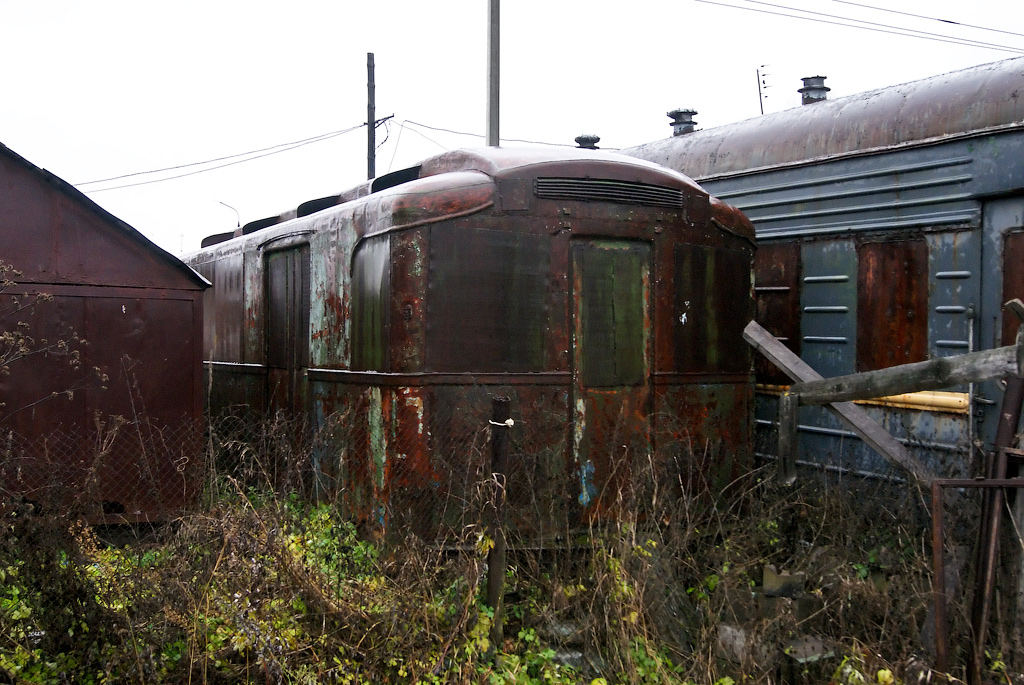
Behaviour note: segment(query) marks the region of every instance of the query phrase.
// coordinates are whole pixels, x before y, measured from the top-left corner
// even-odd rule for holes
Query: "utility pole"
[[[500,53],[500,0],[489,0],[488,9],[488,95],[486,112],[487,118],[487,126],[486,145],[496,147],[500,146],[499,129]]]
[[[369,181],[375,178],[375,130],[376,126],[375,115],[375,89],[374,66],[374,53],[367,53],[367,72],[368,76],[367,93],[367,168],[367,177]]]

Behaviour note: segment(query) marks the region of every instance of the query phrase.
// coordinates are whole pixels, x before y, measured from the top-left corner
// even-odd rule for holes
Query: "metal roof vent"
[[[678,136],[694,132],[697,122],[692,119],[698,112],[692,109],[676,109],[666,113],[672,120],[673,136]]]
[[[802,79],[804,86],[798,90],[802,97],[802,104],[807,105],[826,100],[827,94],[831,89],[824,85],[825,76],[814,76],[812,77],[803,77]]]
[[[586,149],[591,149],[595,150],[598,149],[597,144],[600,140],[599,136],[591,134],[584,134],[575,138],[575,142],[577,143],[579,148]]]

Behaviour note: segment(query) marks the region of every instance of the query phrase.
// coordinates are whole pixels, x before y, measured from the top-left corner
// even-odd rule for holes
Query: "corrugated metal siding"
[[[704,182],[709,191],[743,210],[755,225],[759,238],[777,238],[955,224],[978,224],[981,204],[972,197],[973,159],[965,141],[951,149],[944,146],[909,150],[890,156],[881,166],[876,158],[859,158],[821,164],[817,166],[774,170],[765,174]]]

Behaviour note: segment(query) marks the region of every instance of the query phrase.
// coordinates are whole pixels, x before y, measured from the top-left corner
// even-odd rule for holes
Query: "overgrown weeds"
[[[197,510],[128,545],[103,544],[70,513],[39,516],[25,508],[9,512],[0,539],[0,683],[244,683],[576,683],[917,682],[928,661],[921,633],[928,621],[930,577],[918,501],[898,490],[866,492],[822,483],[783,489],[755,473],[736,495],[719,499],[706,492],[653,496],[648,486],[621,493],[620,515],[542,549],[512,544],[506,576],[504,642],[492,645],[489,636],[494,613],[485,603],[486,528],[468,525],[459,537],[436,542],[394,532],[385,539],[361,537],[335,501],[317,503],[301,474],[303,442],[268,436],[247,443],[236,436],[219,442],[210,456],[209,496]],[[636,481],[659,482],[648,474],[633,474]]]

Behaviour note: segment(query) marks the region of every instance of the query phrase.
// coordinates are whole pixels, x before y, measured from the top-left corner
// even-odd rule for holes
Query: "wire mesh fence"
[[[41,435],[25,436],[8,430],[0,438],[0,501],[31,506],[46,512],[73,512],[95,521],[120,521],[161,520],[173,516],[195,501],[201,489],[203,476],[202,427],[195,421],[186,419],[170,424],[161,424],[145,419],[128,420],[116,417],[96,418],[92,426],[73,425]]]
[[[484,385],[453,388],[360,388],[312,396],[310,418],[280,413],[267,417],[240,407],[212,419],[208,434],[208,461],[212,474],[230,477],[243,488],[267,488],[279,494],[294,492],[307,499],[333,503],[367,535],[403,538],[411,534],[426,540],[458,540],[487,522],[489,509],[499,490],[506,503],[505,522],[510,535],[523,545],[563,544],[581,532],[615,519],[622,511],[649,521],[668,520],[684,494],[709,495],[730,486],[731,479],[717,477],[727,446],[704,435],[698,438],[680,417],[664,414],[642,418],[640,430],[628,431],[621,424],[637,425],[636,417],[620,413],[582,418],[571,409],[566,389],[502,388],[500,393]],[[490,444],[495,431],[504,431],[509,444],[507,464],[499,470],[491,462]],[[508,396],[511,421],[494,421],[493,401]],[[583,421],[598,427],[588,441],[581,438]]]
[[[669,518],[681,495],[721,490],[730,480],[715,477],[729,449],[668,413],[637,418],[623,407],[582,417],[564,387],[495,388],[481,385],[399,388],[335,385],[326,389],[314,387],[306,403],[310,411],[268,414],[241,405],[220,412],[202,425],[186,418],[176,423],[160,423],[144,418],[97,417],[91,426],[74,426],[31,438],[8,431],[0,444],[0,495],[9,502],[27,502],[47,510],[75,508],[88,518],[108,521],[167,520],[185,509],[209,505],[224,486],[298,496],[308,501],[332,502],[367,535],[404,537],[413,534],[425,540],[454,540],[481,526],[499,490],[507,503],[506,524],[510,535],[527,544],[560,544],[579,532],[615,519],[622,511],[653,521]],[[506,432],[510,456],[498,477],[490,456],[490,441],[495,430]],[[509,397],[510,422],[493,421],[494,398]]]

